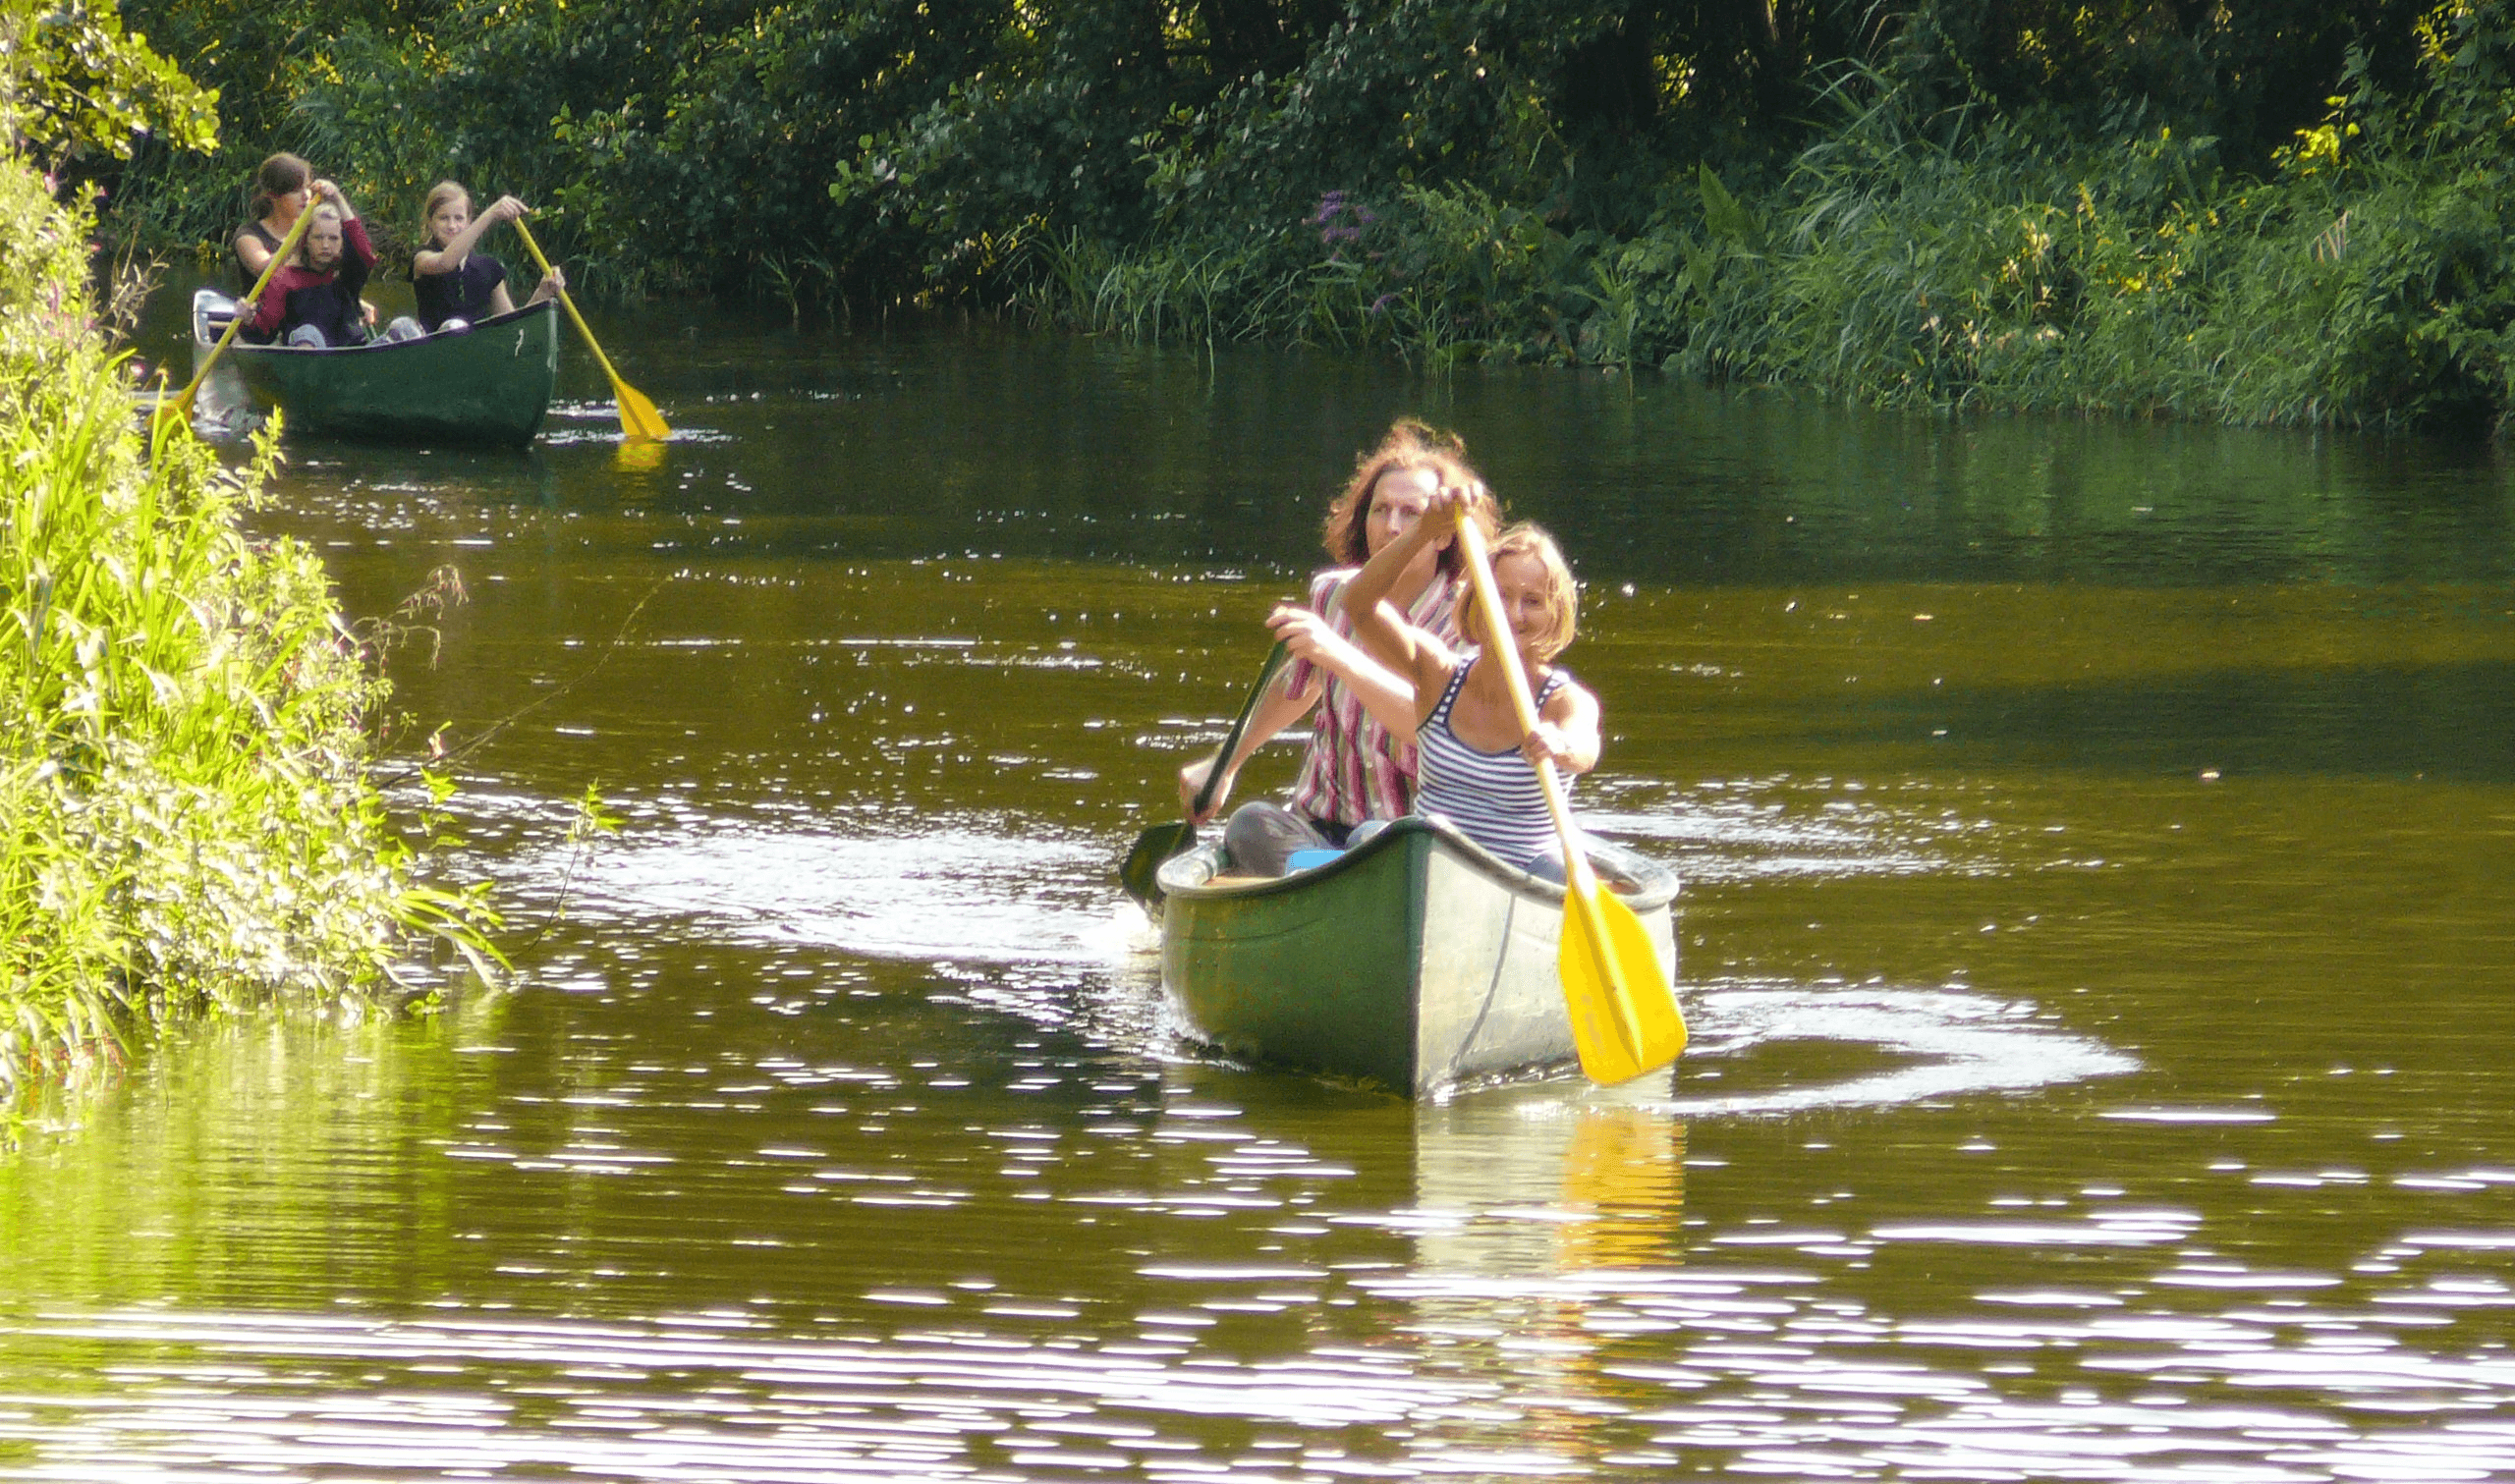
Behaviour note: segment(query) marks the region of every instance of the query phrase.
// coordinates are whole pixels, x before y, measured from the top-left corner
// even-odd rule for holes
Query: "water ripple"
[[[1670,1111],[1689,1118],[1890,1106],[1979,1092],[2018,1092],[2133,1072],[2140,1065],[2134,1057],[2065,1028],[2036,1005],[1954,988],[1921,989],[1875,986],[1816,986],[1764,982],[1713,983],[1680,989],[1695,1034],[1680,1068],[1680,1086],[1692,1089],[1724,1074],[1724,1064],[1763,1049],[1790,1043],[1853,1044],[1908,1060],[1907,1064],[1846,1077],[1790,1080],[1788,1085],[1741,1093],[1692,1091],[1669,1104]]]

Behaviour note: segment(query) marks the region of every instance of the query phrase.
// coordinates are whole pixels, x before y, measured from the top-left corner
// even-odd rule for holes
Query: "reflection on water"
[[[1651,1267],[1677,1261],[1682,1249],[1684,1126],[1662,1111],[1636,1101],[1653,1091],[1665,1095],[1664,1077],[1651,1077],[1639,1086],[1594,1090],[1573,1085],[1498,1090],[1417,1111],[1416,1205],[1402,1215],[1424,1268],[1499,1277],[1600,1267]]]
[[[1184,1066],[1158,1071],[1055,1035],[1004,1044],[1016,1079],[989,1086],[948,1008],[895,1007],[910,1024],[836,1065],[777,1053],[769,1016],[664,1043],[585,1013],[536,1029],[521,1000],[439,1025],[215,1032],[170,1050],[80,1138],[46,1146],[6,1178],[13,1281],[49,1296],[0,1315],[0,1469],[19,1478],[376,1479],[546,1472],[614,1479],[922,1477],[1526,1476],[1627,1467],[1855,1477],[2171,1477],[2181,1472],[2494,1478],[2515,1462],[2511,1441],[2475,1422],[2515,1400],[2515,1370],[2475,1346],[2511,1292],[2465,1265],[2506,1236],[2445,1226],[2323,1264],[2248,1254],[2206,1191],[2185,1205],[2139,1204],[2119,1185],[1994,1196],[1933,1222],[1859,1211],[1893,1190],[1806,1125],[1728,1125],[1717,1156],[1662,1107],[1665,1088],[1517,1087],[1420,1109]],[[1787,1204],[1792,1174],[1843,1182],[1839,1215],[1758,1216],[1752,1188]],[[1035,1084],[1074,1086],[1080,1120],[1042,1117]],[[1022,1238],[1090,1221],[1092,1240],[1025,1249]],[[1963,1255],[1947,1306],[1927,1274]],[[1965,1178],[1944,1172],[1910,1186],[1955,1194]],[[499,1193],[522,1181],[547,1193],[524,1205]],[[2499,1175],[2422,1177],[2476,1189]]]
[[[2504,675],[2515,659],[2505,481],[2487,451],[2168,426],[1879,419],[1788,401],[1509,370],[1417,385],[1395,368],[1250,353],[1204,362],[988,328],[852,337],[665,308],[598,328],[681,435],[632,455],[594,370],[574,362],[548,436],[527,454],[298,446],[270,525],[324,552],[354,612],[381,612],[447,562],[470,583],[434,668],[406,656],[396,702],[458,741],[515,719],[462,765],[463,869],[499,876],[518,926],[519,983],[422,1022],[205,1027],[137,1061],[122,1087],[54,1101],[0,1179],[0,1478],[48,1480],[1392,1478],[1627,1474],[1801,1479],[2438,1480],[2514,1478],[2515,1091],[2495,1043],[2515,852]],[[1558,527],[1590,581],[1575,666],[1605,701],[1608,756],[1582,796],[1601,831],[1678,862],[1693,1048],[1672,1077],[1608,1091],[1561,1081],[1480,1090],[1434,1106],[1193,1057],[1165,1029],[1147,928],[1110,880],[1127,840],[1167,810],[1180,755],[1216,738],[1263,645],[1257,619],[1299,582],[1321,497],[1394,411],[1457,422],[1519,509]],[[587,861],[568,847],[569,802],[595,785],[628,827]]]
[[[1096,840],[1047,841],[942,828],[904,838],[700,828],[668,840],[631,840],[599,855],[579,881],[587,908],[624,923],[645,922],[731,938],[808,943],[867,957],[986,963],[1098,964],[1122,952],[1142,918],[1113,905],[1104,886],[1106,845]]]

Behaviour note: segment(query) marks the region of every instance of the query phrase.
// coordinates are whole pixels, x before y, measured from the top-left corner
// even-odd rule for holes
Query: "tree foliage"
[[[2167,409],[2233,416],[2435,418],[2502,405],[2486,386],[2503,263],[2488,243],[2507,147],[2502,86],[2506,0],[967,0],[947,7],[910,0],[315,0],[281,20],[233,0],[133,0],[127,9],[219,86],[229,153],[202,165],[153,153],[135,162],[125,220],[140,230],[209,238],[230,227],[253,157],[293,146],[356,185],[372,217],[396,225],[438,177],[531,197],[594,293],[716,292],[825,305],[973,296],[1132,333],[1260,336],[1394,348],[1410,356],[1665,362],[1700,374],[1800,381],[1876,400]],[[2311,302],[2358,331],[2256,354],[2240,313],[2285,326]],[[2338,380],[2297,386],[2300,364]]]
[[[0,0],[0,143],[52,169],[129,159],[142,139],[152,136],[177,149],[204,150],[216,142],[216,96],[198,86],[138,32],[126,30],[115,10],[92,0]]]

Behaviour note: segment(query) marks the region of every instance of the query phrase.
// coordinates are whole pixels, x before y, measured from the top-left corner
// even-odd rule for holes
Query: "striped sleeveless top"
[[[1557,840],[1535,768],[1513,747],[1492,753],[1466,744],[1451,728],[1450,713],[1474,662],[1474,651],[1454,669],[1441,697],[1417,734],[1419,768],[1416,807],[1420,813],[1443,815],[1466,836],[1507,863],[1518,867],[1555,848]],[[1533,694],[1538,708],[1570,678],[1557,668]],[[1571,780],[1563,779],[1568,803]]]

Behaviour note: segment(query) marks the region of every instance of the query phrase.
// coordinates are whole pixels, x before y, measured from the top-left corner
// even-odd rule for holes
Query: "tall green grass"
[[[2394,98],[2363,84],[2258,173],[2225,169],[2213,142],[2124,115],[2084,133],[2050,110],[1924,112],[1913,94],[1874,75],[1849,77],[1834,96],[1840,113],[1795,155],[1733,188],[1703,161],[1669,168],[1632,231],[1569,230],[1542,198],[1516,199],[1468,182],[1404,187],[1377,202],[1327,192],[1312,215],[1269,236],[1210,244],[1192,235],[1122,247],[1074,237],[1034,247],[1020,296],[1040,321],[1152,341],[1253,340],[1381,350],[1435,368],[1465,360],[1659,367],[1694,378],[1794,386],[1885,408],[2064,411],[2264,423],[2499,427],[2515,409],[2515,149],[2503,122],[2515,105],[2515,38],[2479,30],[2466,47],[2437,55],[2419,90]]]
[[[387,693],[370,652],[338,613],[323,567],[300,542],[249,539],[237,517],[261,501],[276,450],[267,438],[240,470],[179,432],[151,459],[123,357],[89,316],[89,221],[54,205],[29,168],[0,159],[0,212],[17,225],[0,239],[0,1092],[111,1052],[130,1029],[175,1017],[271,1000],[363,1004],[408,953],[414,931],[440,930],[479,953],[477,902],[422,884],[369,779],[366,726]]]

